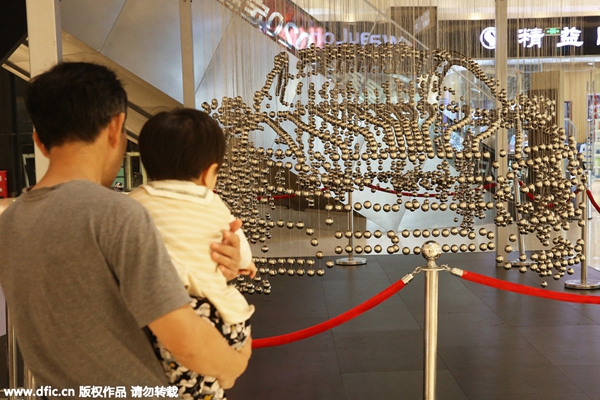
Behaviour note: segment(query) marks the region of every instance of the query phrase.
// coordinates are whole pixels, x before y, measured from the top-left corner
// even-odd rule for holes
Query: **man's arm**
[[[165,347],[171,352],[175,359],[189,369],[199,374],[213,376],[217,378],[221,386],[225,389],[232,387],[235,381],[246,369],[251,353],[251,340],[250,336],[242,349],[238,351],[229,346],[220,333],[206,321],[196,315],[190,306],[186,305],[163,316],[150,323],[149,327]]]

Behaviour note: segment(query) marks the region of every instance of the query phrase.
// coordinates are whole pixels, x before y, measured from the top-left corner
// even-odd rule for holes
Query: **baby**
[[[192,300],[191,304],[197,314],[209,320],[223,335],[230,345],[236,348],[242,347],[250,333],[249,319],[255,310],[236,288],[228,284],[210,255],[210,243],[221,241],[223,232],[229,230],[229,223],[235,219],[226,205],[213,191],[216,184],[218,171],[224,159],[226,147],[224,134],[216,121],[204,112],[193,109],[178,109],[160,113],[148,120],[141,131],[139,139],[140,156],[151,182],[131,191],[130,196],[140,202],[151,214],[177,270]],[[179,386],[179,395],[185,398],[218,400],[226,397],[216,378],[196,374],[178,363],[164,346],[154,338],[153,345],[171,384]],[[256,271],[248,242],[239,228],[236,232],[240,238],[241,266],[240,273],[254,277]]]

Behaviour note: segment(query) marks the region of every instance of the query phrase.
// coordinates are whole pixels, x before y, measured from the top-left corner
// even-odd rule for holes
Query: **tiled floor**
[[[437,394],[438,400],[569,400],[600,399],[600,306],[562,302],[530,297],[482,286],[442,272],[439,277],[439,316]],[[405,288],[384,303],[347,323],[317,336],[292,344],[255,350],[248,369],[229,393],[229,400],[259,399],[264,400],[334,400],[395,399],[410,400],[423,399],[423,366],[424,274],[421,273]],[[262,338],[294,331],[327,320],[370,298],[424,262],[421,256],[376,256],[368,256],[368,265],[355,267],[333,267],[322,277],[272,276],[273,294],[248,296],[257,309],[253,321],[253,337]],[[443,254],[437,263],[539,288],[542,279],[534,274],[496,268],[493,253]],[[564,290],[564,278],[559,281],[548,280],[548,289],[600,297],[600,291],[582,291]],[[595,231],[600,235],[600,217],[595,210],[592,225],[592,263],[600,258],[600,251],[595,248]],[[600,280],[600,272],[590,267],[587,278]],[[600,198],[598,185],[594,185],[595,198]],[[577,268],[573,278],[579,278],[581,271]]]

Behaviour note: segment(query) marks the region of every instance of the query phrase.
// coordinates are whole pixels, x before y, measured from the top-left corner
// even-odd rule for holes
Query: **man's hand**
[[[187,304],[151,322],[148,326],[165,347],[170,351],[176,360],[187,368],[201,375],[207,375],[216,377],[222,383],[224,388],[231,387],[235,381],[246,369],[251,353],[251,346],[252,342],[250,336],[242,349],[238,350],[233,349],[223,338],[222,334],[212,325],[204,319],[195,314],[194,310]]]
[[[230,223],[230,231],[224,233],[222,243],[211,243],[211,258],[218,263],[218,266],[225,277],[228,281],[237,277],[239,273],[240,263],[240,248],[239,237],[234,232],[242,226],[242,221],[238,219]]]
[[[250,359],[252,352],[252,340],[251,336],[248,336],[246,342],[242,348],[238,349],[238,353],[244,356],[248,360]],[[219,381],[220,386],[224,389],[228,389],[234,386],[235,379],[220,378]]]

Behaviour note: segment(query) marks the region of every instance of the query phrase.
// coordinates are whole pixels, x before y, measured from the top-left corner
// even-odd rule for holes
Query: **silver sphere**
[[[442,253],[441,247],[440,246],[437,242],[433,241],[426,241],[421,248],[422,253],[423,257],[429,261],[433,261],[437,259]]]

